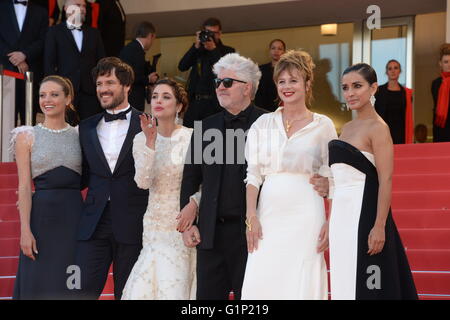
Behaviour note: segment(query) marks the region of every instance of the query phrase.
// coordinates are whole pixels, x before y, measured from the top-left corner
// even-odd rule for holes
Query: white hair
[[[238,77],[242,80],[248,82],[252,84],[251,99],[254,99],[259,83],[261,77],[261,73],[257,64],[250,59],[242,56],[237,53],[229,53],[221,58],[213,67],[213,72],[217,75],[223,70],[229,70],[235,72]]]

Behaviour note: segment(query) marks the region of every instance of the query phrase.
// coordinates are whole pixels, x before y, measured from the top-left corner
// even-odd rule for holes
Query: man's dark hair
[[[113,70],[121,85],[126,86],[130,86],[133,84],[135,76],[132,67],[127,64],[120,59],[116,57],[107,57],[102,59],[98,62],[97,66],[92,69],[92,75],[94,83],[96,82],[99,76],[107,75],[107,76],[111,75]]]
[[[135,36],[137,38],[145,38],[150,34],[155,34],[156,32],[156,30],[154,26],[151,22],[145,21],[139,24],[136,29]]]
[[[220,20],[216,18],[213,17],[209,17],[211,18],[206,19],[202,25],[203,28],[207,26],[219,26],[219,30],[222,30],[222,26]]]

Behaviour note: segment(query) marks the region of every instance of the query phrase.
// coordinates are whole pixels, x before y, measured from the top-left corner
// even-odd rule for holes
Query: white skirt
[[[328,299],[327,271],[323,253],[317,253],[318,238],[325,219],[324,200],[317,193],[309,182],[310,175],[280,174],[267,176],[262,188],[257,212],[262,226],[263,240],[258,241],[258,249],[249,255],[247,263],[242,292],[242,299],[255,300],[265,299],[270,300],[278,299],[293,300]]]

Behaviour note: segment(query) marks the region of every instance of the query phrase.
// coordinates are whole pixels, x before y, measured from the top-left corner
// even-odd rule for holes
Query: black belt
[[[195,94],[195,100],[209,100],[215,98],[211,95],[201,94]]]

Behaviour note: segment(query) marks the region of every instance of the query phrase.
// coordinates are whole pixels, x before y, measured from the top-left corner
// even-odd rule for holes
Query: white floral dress
[[[133,152],[136,170],[135,179],[138,186],[143,189],[149,189],[149,200],[143,223],[143,248],[134,266],[123,291],[122,300],[185,300],[195,298],[195,248],[185,248],[180,232],[176,231],[177,222],[176,218],[180,211],[180,191],[185,158],[192,134],[192,129],[181,127],[175,131],[171,137],[157,136],[155,150],[152,150],[146,146],[146,138],[142,132],[134,137]],[[199,202],[200,192],[193,197],[195,201]]]

